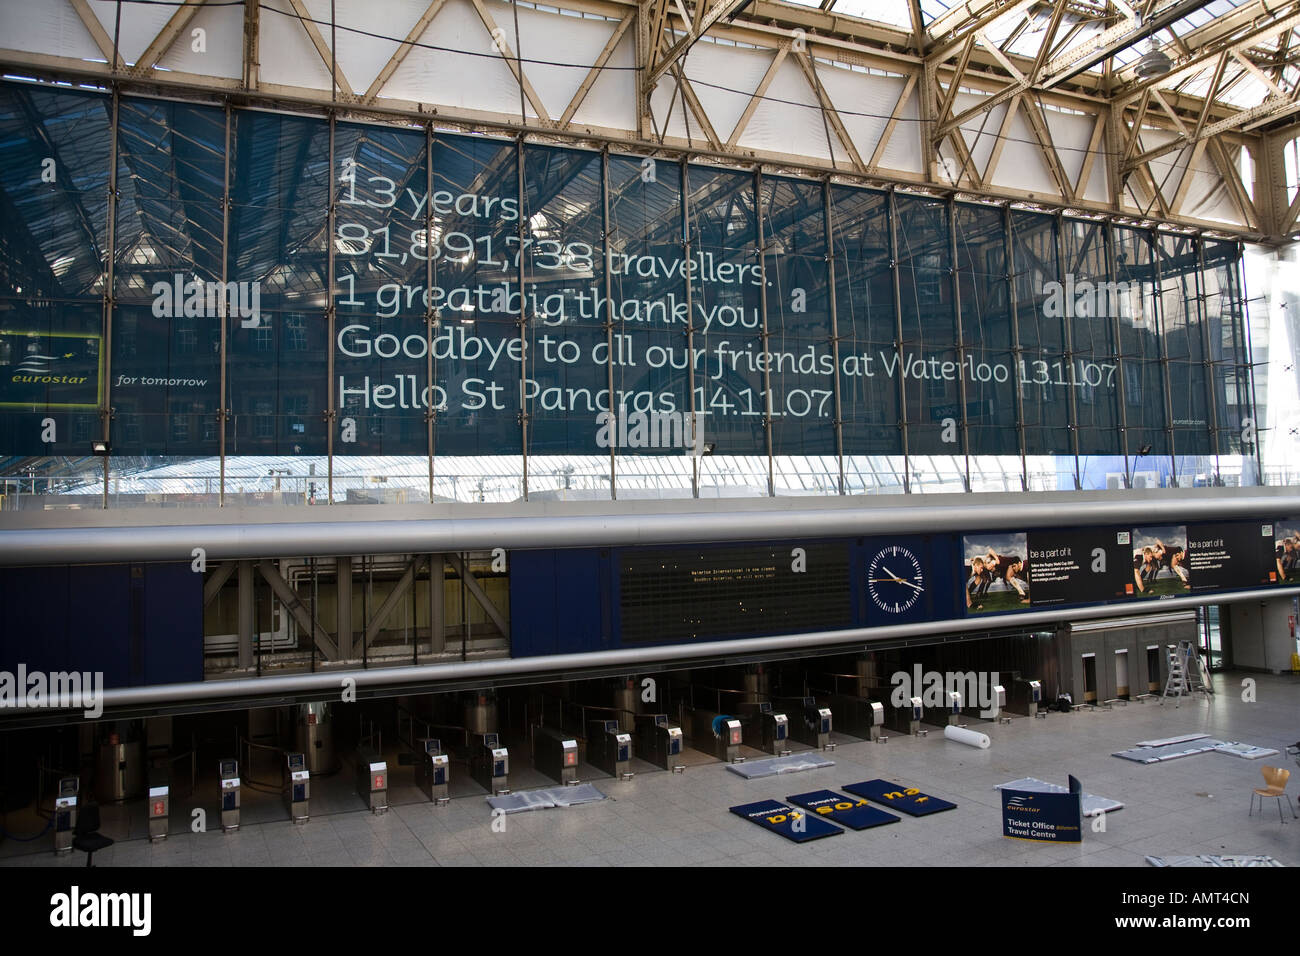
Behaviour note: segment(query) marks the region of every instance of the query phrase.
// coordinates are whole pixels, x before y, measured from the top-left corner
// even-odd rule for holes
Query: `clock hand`
[[[894,582],[906,585],[918,591],[923,591],[924,589],[908,580],[894,575],[889,569],[881,564],[882,569],[886,574],[891,575]]]

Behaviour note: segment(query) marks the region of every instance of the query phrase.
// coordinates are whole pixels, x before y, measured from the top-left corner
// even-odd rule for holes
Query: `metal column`
[[[351,556],[340,556],[335,558],[336,576],[336,640],[341,660],[352,660],[354,656],[352,621],[353,572]]]
[[[964,487],[967,492],[971,491],[970,468],[969,426],[967,415],[967,386],[965,370],[965,361],[966,350],[962,320],[960,286],[957,273],[956,206],[954,198],[949,197],[946,211],[949,222],[949,237],[950,265],[949,272],[953,297],[956,334],[955,344],[959,369],[958,384],[962,441],[962,453],[964,460]]]
[[[225,507],[225,493],[227,441],[226,431],[230,417],[227,405],[228,391],[228,336],[229,332],[227,307],[228,293],[220,296],[219,393],[217,414],[219,471],[218,506]],[[223,195],[222,200],[222,259],[221,272],[223,287],[228,289],[230,212],[231,208],[230,187],[230,171],[231,137],[233,118],[231,104],[227,99],[225,107]]]
[[[446,637],[445,626],[445,559],[442,553],[429,554],[429,591],[430,651],[433,656],[445,652]]]
[[[838,470],[838,495],[846,494],[842,421],[841,364],[840,360],[834,258],[834,234],[832,224],[832,205],[829,178],[822,181],[825,246],[826,250],[828,303],[830,315],[831,346],[834,369],[832,384],[834,401],[834,429]]]
[[[253,643],[256,638],[256,624],[253,561],[241,560],[238,567],[238,665],[242,670],[250,667],[254,664]]]
[[[1215,376],[1215,366],[1208,324],[1208,311],[1206,307],[1204,243],[1204,236],[1198,236],[1193,239],[1196,247],[1197,275],[1195,300],[1197,304],[1198,320],[1201,330],[1204,353],[1203,367],[1208,404],[1207,411],[1211,451],[1214,461],[1214,484],[1218,485],[1222,483],[1219,460],[1221,453],[1219,437],[1219,423]]]
[[[895,190],[891,189],[888,194],[887,216],[890,233],[890,265],[893,282],[895,321],[895,340],[894,345],[898,369],[902,367],[902,340],[903,334],[901,292],[899,272],[898,249],[897,202]],[[905,493],[911,491],[910,457],[907,422],[907,401],[905,385],[901,373],[897,379],[897,385],[899,400],[899,424],[903,461],[903,487]]]
[[[528,501],[529,487],[528,455],[529,451],[529,417],[527,396],[528,354],[529,343],[527,335],[528,321],[528,311],[526,301],[527,290],[525,284],[526,258],[524,254],[526,225],[529,221],[525,189],[523,135],[516,137],[516,163],[519,216],[518,234],[520,252],[518,270],[519,296],[520,377],[519,420],[521,431],[521,457],[522,499]],[[523,113],[522,72],[520,72],[521,94],[521,118]],[[520,44],[516,35],[516,47]]]
[[[773,403],[770,370],[770,334],[768,326],[766,261],[767,255],[763,225],[762,173],[760,168],[754,172],[754,183],[756,234],[756,244],[759,258],[760,278],[759,304],[760,308],[762,354],[765,358],[763,373],[765,407],[763,420],[767,463],[767,485],[769,497],[774,497],[773,430]],[[693,352],[687,350],[692,366],[694,365]]]
[[[1027,440],[1025,422],[1023,387],[1023,350],[1020,337],[1017,289],[1017,277],[1014,249],[1013,218],[1011,207],[1008,203],[1004,208],[1004,226],[1006,266],[1013,360],[1015,367],[1012,373],[1017,376],[1014,394],[1019,454],[1021,462],[1021,490],[1027,490]]]
[[[1064,387],[1067,389],[1067,411],[1068,421],[1067,428],[1070,438],[1070,452],[1073,458],[1074,490],[1080,490],[1077,398],[1072,385],[1067,381]],[[1068,274],[1071,278],[1067,284],[1066,262],[1065,221],[1063,216],[1059,211],[1056,215],[1058,265],[1057,270],[1057,279],[1063,289],[1073,289],[1073,272]],[[1062,329],[1064,346],[1063,365],[1072,366],[1073,362],[1072,326],[1073,306],[1067,299]]]
[[[428,500],[431,505],[435,497],[435,418],[436,414],[434,362],[434,330],[440,323],[435,317],[431,295],[434,279],[434,256],[430,254],[428,245],[433,229],[432,197],[434,192],[432,120],[425,124],[426,142],[426,193],[425,230],[424,234],[426,259],[424,299],[426,303],[425,318],[427,392],[425,413],[428,465]]]
[[[337,199],[335,162],[336,114],[331,108],[328,123],[328,147],[329,157],[327,235],[327,300],[325,316],[327,325],[327,408],[324,414],[327,442],[327,506],[334,503],[334,454],[335,432],[337,421],[335,370],[336,319],[335,292],[336,281],[335,238],[337,230]],[[337,92],[336,70],[332,75],[332,99]]]
[[[606,334],[607,358],[607,405],[611,417],[609,423],[612,435],[618,435],[619,417],[615,402],[614,347],[614,313],[612,299],[612,283],[610,268],[609,151],[606,145],[601,151],[602,241],[602,267],[605,302],[605,321],[603,325]],[[617,500],[616,483],[617,479],[616,462],[617,439],[610,441],[610,500]],[[697,425],[692,419],[692,429]]]
[[[102,438],[111,453],[112,389],[111,365],[112,361],[113,319],[115,308],[115,250],[116,235],[115,226],[119,195],[117,174],[118,168],[118,138],[120,93],[115,83],[111,96],[110,144],[109,149],[110,163],[106,218],[107,241],[106,246],[105,283],[103,302],[103,384],[103,402],[99,408]],[[103,456],[102,493],[102,508],[107,509],[109,501],[110,453]],[[117,56],[117,38],[115,34],[113,55]],[[120,5],[117,12],[120,18]]]
[[[1129,462],[1129,446],[1127,432],[1127,411],[1125,397],[1125,383],[1122,326],[1118,309],[1111,309],[1112,339],[1114,346],[1114,358],[1118,383],[1115,393],[1120,434],[1120,446],[1124,460],[1125,476],[1124,480],[1126,489],[1132,487]],[[1106,248],[1107,273],[1112,282],[1118,283],[1115,250],[1114,224],[1108,220],[1104,225]]]
[[[1158,349],[1158,359],[1161,366],[1163,399],[1165,414],[1165,429],[1169,447],[1168,451],[1174,488],[1179,486],[1179,477],[1177,464],[1168,356],[1164,337],[1165,327],[1163,311],[1163,277],[1161,265],[1161,234],[1157,231],[1147,231],[1151,241],[1155,301],[1153,315],[1156,326],[1155,338]]]
[[[683,268],[686,291],[685,299],[688,318],[686,330],[686,353],[688,357],[688,393],[691,418],[694,427],[701,427],[700,418],[701,412],[696,408],[694,345],[694,311],[691,273],[689,268]],[[689,212],[689,163],[684,160],[680,163],[682,242],[684,263],[690,264],[691,259],[691,230]],[[700,456],[692,454],[692,496],[698,499],[700,486]]]

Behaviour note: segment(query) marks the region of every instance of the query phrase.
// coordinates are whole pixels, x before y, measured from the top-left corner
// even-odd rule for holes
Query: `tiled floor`
[[[1141,740],[1194,732],[1281,749],[1300,738],[1300,677],[1257,675],[1257,702],[1241,701],[1241,675],[1218,675],[1219,696],[1163,706],[1155,702],[979,726],[994,742],[983,751],[946,741],[937,731],[924,739],[894,736],[884,745],[840,737],[831,768],[747,781],[715,762],[692,765],[683,775],[649,770],[645,763],[631,782],[617,782],[585,768],[586,776],[612,798],[599,804],[516,814],[494,821],[479,789],[469,780],[457,780],[450,806],[435,809],[410,784],[410,768],[393,768],[392,810],[377,817],[363,810],[345,772],[317,786],[312,819],[303,826],[290,825],[275,797],[246,798],[242,827],[236,832],[189,833],[190,808],[185,800],[173,800],[171,837],[156,846],[143,839],[143,807],[104,811],[106,833],[120,841],[96,857],[97,866],[364,865],[475,866],[614,865],[981,865],[1142,866],[1145,855],[1268,854],[1289,865],[1300,865],[1300,819],[1279,823],[1275,801],[1248,817],[1249,791],[1262,783],[1261,764],[1297,769],[1289,756],[1253,761],[1212,753],[1146,766],[1109,756]],[[799,846],[728,813],[729,806],[873,778],[882,777],[954,801],[953,811]],[[1086,831],[1079,846],[1034,845],[1002,838],[996,784],[1027,776],[1064,784],[1068,772],[1078,777],[1088,791],[1126,804],[1105,819],[1105,832]],[[0,865],[81,866],[83,856],[55,858],[47,840],[32,845],[4,844]],[[510,781],[517,790],[547,784],[539,773],[519,769]]]

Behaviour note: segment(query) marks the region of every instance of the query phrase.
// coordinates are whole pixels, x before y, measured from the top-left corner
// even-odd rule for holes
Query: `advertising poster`
[[[1282,518],[1273,524],[1273,545],[1269,569],[1271,583],[1300,585],[1300,518]]]
[[[1130,534],[1112,529],[1067,529],[1028,532],[1028,568],[1032,570],[1032,607],[1056,604],[1098,603],[1124,597],[1127,565],[1130,557],[1127,542]]]
[[[1192,587],[1187,558],[1187,527],[1183,525],[1163,525],[1136,528],[1131,531],[1132,580],[1126,583],[1126,592],[1138,598],[1154,598],[1185,595]]]
[[[1186,564],[1194,591],[1247,588],[1270,583],[1269,568],[1275,541],[1273,527],[1255,522],[1223,523],[1189,525]]]
[[[0,408],[95,408],[99,402],[101,363],[100,337],[96,335],[4,330],[0,332]]]
[[[962,577],[967,613],[1000,613],[1027,608],[1031,605],[1027,534],[1023,533],[987,533],[962,537]]]

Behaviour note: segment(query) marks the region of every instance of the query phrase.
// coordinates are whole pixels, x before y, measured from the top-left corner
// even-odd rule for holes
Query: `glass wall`
[[[9,174],[0,193],[0,468],[5,507],[353,503],[853,494],[1180,486],[1257,482],[1251,374],[1239,243],[994,204],[444,131],[432,125],[372,124],[9,83],[0,85],[0,158]]]

